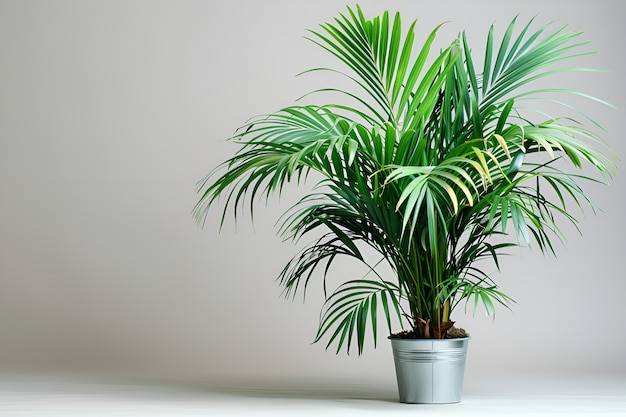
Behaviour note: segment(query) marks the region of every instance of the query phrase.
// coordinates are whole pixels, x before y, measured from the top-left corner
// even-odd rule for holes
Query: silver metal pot
[[[390,337],[394,357],[400,402],[405,403],[457,403],[461,401],[461,396],[468,343],[470,338],[448,339],[406,339]]]

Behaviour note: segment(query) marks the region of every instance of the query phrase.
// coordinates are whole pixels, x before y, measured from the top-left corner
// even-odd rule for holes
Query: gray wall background
[[[6,1],[0,1],[0,372],[59,372],[169,379],[266,378],[334,378],[392,380],[391,352],[384,338],[361,357],[325,353],[323,344],[312,344],[322,299],[315,288],[307,302],[283,300],[274,278],[296,249],[275,236],[274,222],[298,193],[289,189],[281,202],[259,208],[254,228],[246,218],[236,227],[230,221],[218,235],[219,209],[212,212],[203,231],[194,224],[190,212],[196,200],[195,182],[236,149],[224,140],[249,117],[289,105],[302,94],[324,84],[324,78],[293,76],[300,71],[334,62],[301,36],[345,7],[340,1]],[[468,366],[469,377],[495,375],[626,375],[625,301],[625,189],[623,169],[608,187],[593,184],[586,189],[606,212],[595,217],[589,210],[581,217],[583,237],[569,231],[570,241],[558,249],[558,260],[525,250],[506,260],[498,281],[518,303],[511,312],[500,308],[496,321],[459,310],[455,319],[473,335]],[[582,31],[599,53],[581,60],[581,65],[607,69],[608,73],[569,75],[571,84],[617,105],[617,111],[586,102],[580,104],[608,129],[607,140],[618,154],[625,155],[622,135],[624,115],[624,7],[621,1],[365,1],[360,2],[370,17],[386,8],[402,11],[405,22],[418,16],[421,36],[443,21],[449,21],[439,34],[443,46],[460,30],[468,29],[474,48],[481,49],[489,25],[496,21],[499,34],[517,13],[523,22],[536,15],[539,24],[554,20]],[[353,267],[347,263],[336,271],[351,277]]]

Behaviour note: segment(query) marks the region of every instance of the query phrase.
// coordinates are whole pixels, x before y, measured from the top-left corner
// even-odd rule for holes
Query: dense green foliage
[[[224,213],[231,207],[235,214],[258,196],[272,196],[290,181],[303,181],[312,170],[323,176],[321,182],[286,214],[281,233],[294,241],[309,233],[319,237],[286,265],[279,278],[288,295],[305,288],[319,269],[325,281],[331,265],[340,255],[355,258],[369,266],[372,271],[362,279],[349,278],[326,298],[316,340],[326,338],[340,350],[356,342],[360,353],[370,327],[376,340],[378,312],[382,311],[390,333],[393,320],[405,318],[418,337],[443,338],[452,323],[450,313],[463,300],[483,305],[490,315],[496,303],[507,304],[511,298],[499,291],[492,277],[475,263],[484,258],[498,266],[498,257],[508,246],[529,245],[553,253],[553,239],[562,237],[556,221],[577,222],[567,208],[590,202],[578,184],[590,177],[563,171],[567,161],[577,169],[586,161],[606,179],[616,169],[602,138],[573,119],[546,116],[541,109],[523,114],[517,104],[526,99],[565,93],[592,98],[571,90],[527,88],[537,79],[577,69],[560,66],[561,62],[586,53],[577,33],[547,26],[533,31],[531,21],[515,34],[515,18],[497,43],[492,26],[487,36],[483,72],[476,71],[465,32],[437,54],[430,52],[439,27],[432,31],[419,50],[415,50],[414,22],[403,32],[400,15],[383,14],[368,21],[357,6],[311,32],[309,39],[339,59],[347,70],[317,68],[312,71],[331,71],[349,78],[356,90],[325,88],[345,99],[345,104],[293,106],[255,120],[242,127],[233,138],[240,146],[238,152],[199,183],[201,197],[194,214],[202,222],[208,209],[222,197],[226,199]],[[385,262],[395,276],[383,277],[376,269]],[[367,260],[363,248],[371,247],[381,256]],[[540,116],[541,122],[528,120],[530,116]]]

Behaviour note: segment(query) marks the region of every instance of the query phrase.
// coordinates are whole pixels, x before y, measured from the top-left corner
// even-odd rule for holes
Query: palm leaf
[[[579,227],[569,207],[597,209],[580,184],[597,179],[583,173],[570,173],[562,167],[568,162],[575,170],[590,164],[605,182],[616,170],[616,158],[599,134],[573,119],[548,116],[544,108],[521,108],[519,102],[558,103],[573,111],[561,96],[574,95],[607,104],[585,93],[554,86],[536,89],[531,83],[569,71],[590,71],[564,63],[589,53],[578,33],[546,25],[534,30],[532,20],[517,30],[517,17],[512,20],[498,39],[494,25],[487,34],[483,69],[476,69],[468,36],[464,32],[435,55],[432,50],[439,25],[416,47],[416,20],[404,27],[399,13],[386,13],[368,20],[358,6],[309,32],[308,39],[335,57],[343,68],[315,68],[304,73],[330,72],[348,80],[352,88],[323,87],[312,92],[335,93],[339,100],[323,106],[291,106],[243,125],[231,139],[239,146],[237,153],[198,183],[200,197],[193,214],[202,223],[210,207],[220,201],[224,206],[221,223],[231,210],[236,221],[240,212],[253,212],[256,201],[279,194],[288,182],[304,184],[313,172],[318,183],[283,215],[279,231],[285,239],[296,241],[312,234],[316,238],[293,257],[278,276],[287,296],[305,293],[313,278],[319,275],[326,295],[330,270],[337,259],[346,257],[365,264],[377,280],[349,278],[326,298],[315,340],[328,339],[327,348],[334,344],[338,353],[355,345],[361,354],[370,328],[376,344],[380,309],[385,317],[388,332],[392,332],[392,322],[404,316],[418,333],[420,320],[436,327],[450,319],[450,310],[463,301],[482,306],[492,316],[498,303],[507,306],[512,300],[498,289],[490,274],[483,272],[481,260],[500,268],[499,258],[512,246],[529,246],[554,254],[556,241],[566,239],[559,225],[563,222]],[[384,280],[376,269],[383,263],[395,274],[396,282]],[[579,113],[596,128],[602,128],[589,116]],[[376,263],[368,259],[372,249],[376,254]]]
[[[320,320],[320,324],[315,341],[318,341],[330,331],[334,330],[328,341],[327,348],[340,336],[340,339],[337,344],[337,354],[341,348],[346,335],[356,334],[358,351],[360,355],[363,350],[368,321],[370,321],[373,335],[376,341],[378,304],[379,299],[382,306],[382,311],[385,317],[389,332],[391,333],[391,321],[394,316],[398,321],[402,318],[399,306],[399,289],[395,284],[385,281],[373,281],[372,280],[351,280],[341,285],[328,299]],[[346,347],[348,354],[352,343],[348,336]],[[394,308],[389,309],[389,300]]]

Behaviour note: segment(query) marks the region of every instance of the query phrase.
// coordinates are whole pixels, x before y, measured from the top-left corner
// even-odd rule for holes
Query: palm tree
[[[364,278],[347,280],[326,298],[316,338],[349,350],[355,339],[360,354],[370,326],[376,342],[378,312],[382,310],[390,334],[393,320],[407,319],[413,338],[444,338],[452,326],[451,313],[462,301],[483,305],[488,314],[493,314],[496,302],[506,306],[510,300],[476,261],[490,259],[498,268],[498,257],[507,247],[533,245],[542,251],[554,252],[553,239],[562,237],[557,221],[577,222],[565,205],[591,203],[578,183],[591,177],[562,170],[566,161],[579,169],[585,160],[607,179],[616,167],[601,137],[574,119],[547,117],[540,108],[531,113],[518,105],[525,100],[555,94],[584,94],[569,90],[527,88],[537,79],[575,69],[557,65],[564,61],[586,53],[577,33],[545,26],[532,31],[532,20],[515,36],[516,18],[496,45],[493,26],[488,33],[482,74],[476,71],[465,32],[428,62],[439,26],[430,33],[419,51],[414,51],[416,21],[403,33],[399,12],[392,19],[387,12],[368,21],[359,6],[310,32],[309,39],[339,59],[347,70],[318,68],[311,71],[332,71],[350,79],[356,90],[324,88],[346,99],[344,104],[291,106],[247,123],[232,137],[240,146],[239,151],[200,182],[201,197],[195,209],[195,217],[202,223],[210,206],[225,197],[223,220],[229,208],[236,213],[259,195],[270,197],[291,181],[302,183],[313,171],[323,179],[284,216],[280,234],[294,241],[313,233],[318,237],[287,264],[278,277],[289,296],[305,289],[320,269],[325,283],[332,264],[339,256],[348,256],[366,264],[370,272]],[[394,274],[388,279],[378,272],[384,263]],[[372,247],[379,257],[365,256],[364,247]],[[530,115],[543,117],[541,122],[530,121]]]

